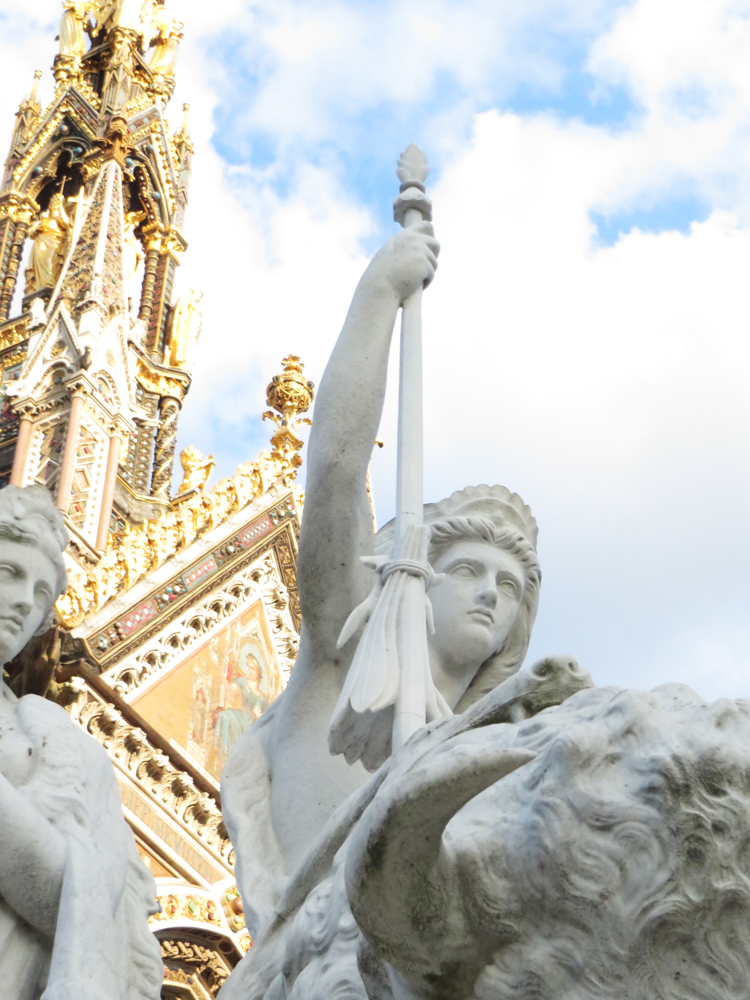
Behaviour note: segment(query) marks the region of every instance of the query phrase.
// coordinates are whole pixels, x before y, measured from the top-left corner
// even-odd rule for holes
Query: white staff
[[[397,749],[428,720],[449,712],[432,683],[427,642],[427,628],[432,629],[431,607],[425,591],[437,581],[428,561],[429,529],[423,525],[423,425],[421,288],[402,304],[398,434],[397,513],[392,557],[373,557],[362,560],[376,572],[375,585],[367,600],[352,612],[339,638],[339,648],[367,621],[333,717],[329,739],[331,752],[343,752],[349,762],[360,759],[371,769],[379,765],[391,748],[382,731],[382,713],[393,706],[392,749]],[[394,219],[406,228],[432,219],[432,205],[424,190],[429,168],[425,155],[413,143],[400,158],[397,172],[402,188],[394,204]]]

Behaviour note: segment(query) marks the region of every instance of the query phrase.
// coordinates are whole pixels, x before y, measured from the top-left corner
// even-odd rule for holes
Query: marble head
[[[466,488],[437,503],[424,505],[424,521],[431,529],[429,561],[438,572],[451,571],[458,579],[448,576],[446,583],[429,591],[435,617],[436,637],[430,641],[443,643],[448,658],[471,658],[472,650],[480,651],[472,679],[455,707],[460,712],[519,669],[526,655],[538,607],[541,573],[536,553],[538,528],[530,509],[518,495],[501,486],[480,485]],[[389,522],[376,535],[376,552],[384,554],[392,550],[395,522]],[[483,587],[480,580],[481,575],[497,580],[494,595],[489,586]],[[462,608],[462,591],[468,604]]]
[[[55,601],[67,588],[67,574],[63,556],[68,537],[62,514],[55,506],[50,493],[43,487],[35,485],[23,488],[8,486],[0,491],[0,660],[7,662],[20,651],[33,636],[45,633],[52,625]]]

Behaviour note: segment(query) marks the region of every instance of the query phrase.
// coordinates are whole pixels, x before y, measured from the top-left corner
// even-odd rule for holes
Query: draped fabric
[[[65,842],[64,872],[54,942],[37,933],[0,898],[0,981],[3,995],[18,1000],[158,1000],[163,976],[159,947],[148,927],[147,916],[156,909],[154,881],[138,855],[133,835],[124,819],[113,769],[103,748],[79,729],[60,707],[31,694],[17,702],[16,719],[31,748],[34,765],[29,779],[17,789],[39,814],[39,823],[50,822]],[[0,863],[14,863],[4,854],[0,843]]]
[[[82,0],[66,0],[64,13],[62,18],[60,32],[60,55],[65,56],[82,56],[86,49],[86,35],[84,29],[84,25],[88,10],[86,3]]]

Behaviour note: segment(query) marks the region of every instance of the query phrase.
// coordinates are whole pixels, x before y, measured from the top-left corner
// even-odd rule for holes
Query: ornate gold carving
[[[137,527],[126,526],[124,532],[110,543],[110,549],[92,571],[71,576],[68,591],[57,601],[56,608],[64,627],[72,628],[82,623],[87,615],[97,612],[122,590],[128,591],[139,579],[163,564],[165,560],[190,545],[201,532],[213,529],[267,491],[274,482],[281,478],[286,484],[291,482],[302,462],[298,452],[304,443],[292,433],[300,423],[295,406],[296,393],[289,392],[281,421],[272,414],[280,429],[272,438],[273,454],[263,452],[256,461],[241,466],[233,478],[222,480],[208,492],[194,495],[153,521],[145,521]],[[296,370],[299,382],[301,367],[299,361],[295,359]],[[293,370],[288,358],[285,375]],[[312,398],[311,384],[305,383]]]
[[[0,221],[6,218],[10,218],[15,223],[22,222],[28,225],[36,217],[40,210],[38,204],[32,199],[20,194],[15,193],[11,193],[4,196],[0,202]]]
[[[28,338],[27,324],[28,322],[28,316],[24,316],[17,320],[0,328],[0,351],[17,345]]]
[[[136,527],[126,526],[94,569],[88,573],[71,576],[68,591],[58,601],[56,607],[62,623],[69,629],[81,624],[88,615],[98,611],[122,590],[127,591],[141,578],[164,563],[166,559],[190,545],[201,532],[217,526],[265,492],[279,477],[293,475],[296,471],[274,460],[265,452],[256,461],[242,466],[232,479],[222,481],[209,492],[189,498],[176,509],[165,512],[156,520],[144,522]]]
[[[190,775],[179,769],[163,754],[151,744],[143,731],[129,724],[118,710],[101,699],[78,677],[63,686],[70,716],[106,749],[110,757],[137,781],[140,788],[198,838],[200,843],[226,867],[231,867],[233,861],[232,848],[218,807],[214,798],[196,788]]]
[[[13,352],[2,359],[2,369],[5,370],[26,359],[26,347]]]
[[[188,244],[178,229],[165,230],[159,229],[152,232],[144,232],[144,246],[147,252],[152,250],[161,255],[169,254],[180,264]]]
[[[169,376],[149,366],[139,358],[137,362],[136,378],[140,384],[146,391],[155,393],[162,397],[171,397],[181,401],[184,397],[190,382],[188,375],[182,377],[176,376]]]
[[[284,368],[283,373],[274,377],[267,390],[267,404],[275,409],[264,413],[263,419],[270,419],[276,424],[278,429],[271,439],[273,447],[272,457],[298,468],[303,462],[298,453],[304,443],[295,435],[302,424],[311,425],[311,420],[298,416],[308,410],[314,398],[314,383],[306,379],[304,373],[304,365],[298,356],[290,355],[283,360]]]
[[[178,495],[194,490],[202,492],[215,466],[212,455],[205,461],[203,455],[192,446],[188,446],[179,454],[184,474],[183,481],[178,491]]]
[[[172,313],[171,328],[165,361],[172,367],[188,371],[192,369],[195,353],[202,328],[202,314],[200,309],[203,293],[199,289],[191,288],[180,297],[175,305]]]
[[[103,151],[103,163],[112,160],[118,163],[123,171],[127,171],[126,162],[126,157],[133,149],[130,132],[127,122],[123,117],[118,115],[113,117],[106,134],[103,139],[95,140],[95,144]]]
[[[165,968],[164,973],[164,979],[165,983],[176,983],[180,985],[190,986],[194,986],[194,977],[183,969],[169,969]]]
[[[219,991],[229,976],[231,969],[229,962],[217,951],[192,942],[161,940],[162,959],[166,961],[181,965],[186,965],[205,981],[212,997],[216,997]],[[176,981],[182,982],[180,978]]]
[[[16,188],[20,188],[35,164],[38,156],[51,140],[66,115],[70,114],[84,133],[93,141],[97,137],[90,125],[82,115],[76,113],[75,107],[70,103],[68,99],[64,99],[39,133],[36,138],[14,170],[13,177]]]

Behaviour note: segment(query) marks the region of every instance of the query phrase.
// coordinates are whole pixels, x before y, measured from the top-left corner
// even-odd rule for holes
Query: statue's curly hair
[[[10,485],[0,490],[0,537],[19,543],[35,546],[46,555],[55,568],[57,593],[54,594],[49,610],[36,634],[44,634],[53,624],[55,600],[67,589],[67,572],[63,557],[68,541],[68,534],[62,513],[57,509],[48,490],[38,484],[21,488]]]

